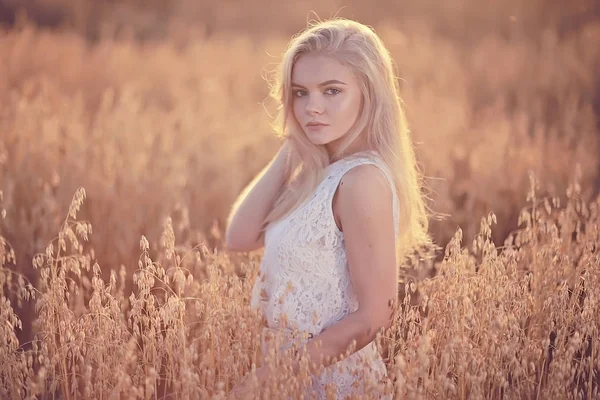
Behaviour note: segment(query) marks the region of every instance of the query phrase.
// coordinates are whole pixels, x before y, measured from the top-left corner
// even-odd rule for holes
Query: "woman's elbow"
[[[228,251],[239,251],[239,250],[243,243],[237,235],[229,229],[227,229],[225,235],[225,246]]]
[[[377,332],[383,331],[384,332],[391,328],[393,324],[393,317],[387,317],[384,315],[377,315],[374,313],[369,313],[362,316],[365,329],[372,338],[376,337]]]

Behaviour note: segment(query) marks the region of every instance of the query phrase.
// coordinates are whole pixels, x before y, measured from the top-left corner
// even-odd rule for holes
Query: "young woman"
[[[325,368],[313,372],[312,396],[325,399],[326,386],[334,385],[337,399],[365,392],[366,382],[377,382],[386,377],[385,367],[374,341],[377,331],[391,326],[391,303],[397,302],[399,261],[406,249],[429,241],[427,230],[428,223],[414,151],[402,108],[392,59],[381,40],[369,27],[347,19],[332,19],[313,25],[293,38],[284,54],[272,94],[280,104],[278,132],[283,138],[283,145],[275,157],[247,187],[233,206],[226,232],[226,246],[233,251],[248,251],[264,247],[264,254],[252,296],[252,306],[263,312],[270,330],[304,332],[307,339],[302,349],[306,357]],[[264,366],[256,370],[260,381],[269,379],[269,370]],[[247,381],[234,388],[233,394],[243,394],[249,387]]]

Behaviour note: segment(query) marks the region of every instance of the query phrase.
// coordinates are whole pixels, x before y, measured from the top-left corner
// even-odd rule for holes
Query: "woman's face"
[[[313,144],[325,146],[330,156],[336,152],[343,138],[357,120],[360,111],[362,96],[357,78],[351,70],[330,57],[313,53],[309,53],[301,55],[296,62],[292,72],[292,92],[294,116],[306,135]]]

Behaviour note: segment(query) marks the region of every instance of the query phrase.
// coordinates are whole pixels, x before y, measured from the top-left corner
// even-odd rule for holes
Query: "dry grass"
[[[48,32],[25,23],[0,34],[0,189],[3,193],[0,235],[0,398],[168,398],[204,398],[221,395],[257,363],[262,321],[246,307],[261,253],[234,255],[220,251],[223,221],[235,196],[279,146],[269,130],[264,76],[272,67],[288,38],[284,35],[244,35],[222,32],[161,27],[163,39],[144,42],[107,38],[90,43],[72,32]],[[445,255],[425,251],[418,279],[399,288],[404,300],[393,328],[382,342],[391,376],[386,389],[409,398],[597,398],[600,381],[598,288],[600,284],[598,197],[600,174],[598,122],[600,48],[600,23],[591,21],[565,33],[545,8],[543,17],[555,24],[531,37],[528,22],[496,26],[499,33],[473,37],[457,28],[458,15],[423,5],[412,13],[433,12],[437,21],[450,14],[436,29],[415,17],[398,26],[382,18],[375,27],[390,48],[402,77],[402,93],[431,192],[433,210],[450,216],[432,224],[432,235],[446,250]],[[482,33],[492,14],[513,13],[513,5],[488,11],[472,7],[473,30]],[[298,390],[306,376],[295,377],[282,372],[270,391]],[[219,22],[236,21],[234,10],[219,10]],[[532,2],[522,15],[534,15],[539,2]],[[287,363],[273,352],[273,363]]]
[[[132,278],[123,270],[112,270],[106,283],[93,256],[82,248],[92,230],[89,223],[75,219],[86,193],[81,189],[77,190],[59,234],[33,262],[40,280],[36,287],[6,266],[14,257],[10,244],[3,240],[0,274],[2,325],[0,395],[12,398],[52,397],[71,398],[220,398],[255,365],[268,362],[280,372],[263,394],[268,398],[286,395],[299,396],[308,377],[305,370],[295,377],[289,371],[290,354],[271,352],[266,361],[259,358],[262,319],[248,309],[248,295],[259,265],[255,256],[245,259],[241,276],[230,272],[234,268],[226,255],[177,244],[171,219],[165,220],[158,259],[149,258],[150,245],[143,235],[140,241],[141,255],[133,276],[135,288],[129,297],[124,295],[125,280]],[[460,229],[446,248],[443,262],[435,264],[436,277],[418,282],[410,280],[399,290],[405,294],[392,328],[378,339],[387,361],[389,377],[384,390],[410,398],[595,398],[599,394],[600,280],[600,198],[589,204],[581,200],[581,189],[576,182],[569,188],[567,205],[561,207],[557,198],[538,199],[533,179],[528,206],[522,210],[520,228],[498,249],[491,240],[491,227],[497,218],[492,214],[483,220],[471,250],[462,246]],[[8,298],[35,302],[36,314],[34,340],[21,346],[14,332],[22,326]]]

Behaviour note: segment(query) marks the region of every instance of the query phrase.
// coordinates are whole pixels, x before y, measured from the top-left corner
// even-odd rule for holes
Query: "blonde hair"
[[[366,150],[374,150],[386,165],[392,175],[399,202],[400,220],[397,254],[401,255],[414,246],[430,242],[428,234],[428,218],[422,192],[422,178],[419,172],[410,133],[401,104],[398,81],[394,73],[394,65],[391,56],[381,40],[372,29],[358,22],[341,18],[337,18],[315,23],[297,35],[290,41],[277,71],[275,82],[271,89],[271,96],[279,103],[279,111],[274,126],[277,133],[290,142],[292,159],[288,164],[286,172],[286,182],[272,209],[265,219],[263,229],[273,222],[285,217],[307,199],[324,177],[324,170],[331,162],[325,147],[311,143],[297,122],[292,110],[292,100],[291,80],[293,67],[300,56],[309,53],[316,53],[332,57],[355,73],[358,79],[362,95],[362,107],[356,122],[346,135],[335,158],[339,155],[362,134],[366,135]],[[294,170],[291,165],[299,165]]]

